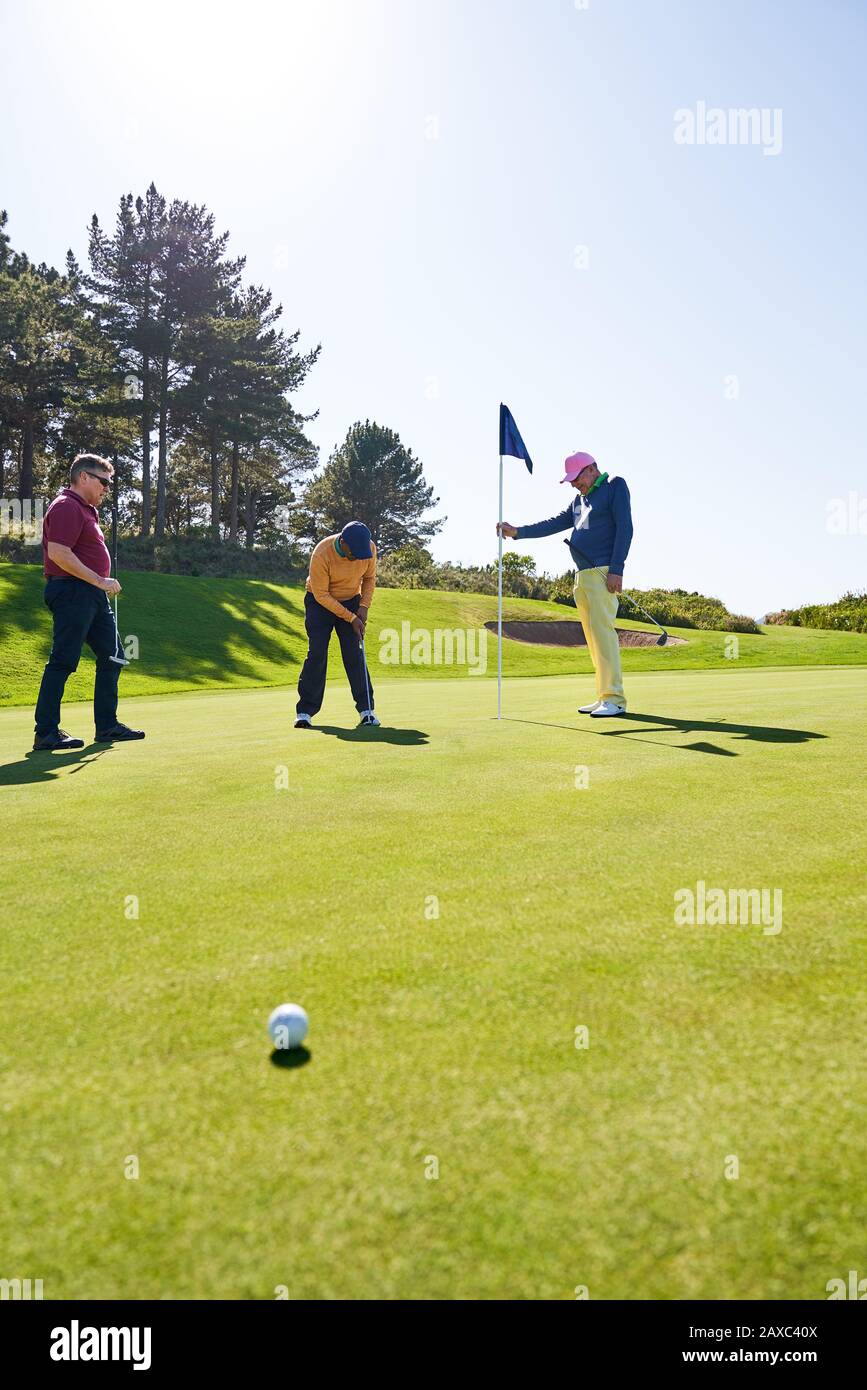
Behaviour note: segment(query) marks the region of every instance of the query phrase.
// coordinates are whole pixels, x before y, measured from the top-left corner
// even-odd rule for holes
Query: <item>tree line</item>
[[[111,230],[93,214],[88,230],[87,267],[68,250],[63,273],[12,248],[6,211],[0,211],[0,498],[50,497],[63,483],[76,452],[99,452],[115,462],[118,478],[121,529],[158,545],[167,537],[204,535],[229,545],[281,545],[311,542],[353,515],[366,519],[382,552],[429,540],[444,523],[424,516],[437,502],[417,460],[394,432],[369,420],[353,424],[319,476],[313,476],[319,453],[304,431],[315,414],[303,415],[293,401],[318,360],[321,343],[306,352],[299,347],[299,329],[287,334],[279,324],[283,310],[264,286],[242,284],[246,258],[228,256],[229,232],[216,233],[214,217],[204,205],[163,197],[152,182],[144,196],[122,195]]]

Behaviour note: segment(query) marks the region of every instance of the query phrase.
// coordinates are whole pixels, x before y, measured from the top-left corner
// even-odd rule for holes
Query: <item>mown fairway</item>
[[[293,691],[260,689],[126,700],[121,716],[148,729],[144,744],[24,757],[33,734],[30,709],[0,711],[0,805],[3,811],[2,952],[2,1274],[44,1279],[45,1298],[271,1298],[281,1284],[296,1298],[566,1298],[586,1284],[592,1298],[824,1298],[827,1280],[864,1265],[863,1048],[865,927],[864,794],[852,756],[867,734],[867,670],[854,668],[631,674],[629,719],[593,723],[573,711],[591,692],[589,677],[510,680],[499,726],[491,683],[470,679],[379,682],[380,731],[358,731],[344,682],[332,681],[318,732],[292,731]],[[782,932],[766,936],[761,926],[675,926],[674,893],[701,880],[709,886],[782,889]],[[308,1063],[275,1066],[264,1025],[271,1007],[286,999],[303,1002],[311,1016]],[[69,707],[66,727],[88,731],[89,709]],[[578,1025],[589,1028],[589,1048],[575,1049]],[[141,1176],[123,1175],[134,1154]],[[733,1154],[741,1176],[724,1176]]]
[[[133,572],[124,575],[119,620],[122,636],[136,635],[140,655],[123,674],[122,689],[126,695],[146,695],[215,688],[294,684],[306,651],[302,586],[243,579],[203,578],[170,574]],[[764,667],[867,665],[867,633],[767,626],[761,634],[737,634],[737,659],[733,662],[729,633],[671,626],[670,631],[684,639],[685,646],[623,650],[625,672],[672,671]],[[379,658],[390,654],[383,633],[446,630],[477,630],[496,617],[496,598],[473,593],[378,588],[366,643],[373,679],[451,679],[456,671],[451,664],[389,664]],[[44,581],[38,567],[0,563],[0,706],[33,705],[51,640],[51,618],[43,602]],[[592,673],[588,651],[505,641],[504,672],[508,677]],[[507,598],[504,605],[505,619],[576,621],[573,607],[531,600]],[[66,686],[69,699],[90,699],[93,682],[93,660],[87,648],[79,669]],[[486,632],[484,671],[472,679],[496,677],[496,637]],[[343,675],[336,639],[331,648],[331,669],[342,681]],[[624,616],[617,621],[620,627],[653,630]]]

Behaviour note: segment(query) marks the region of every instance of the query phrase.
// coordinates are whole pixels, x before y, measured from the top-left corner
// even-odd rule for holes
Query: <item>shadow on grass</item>
[[[709,721],[638,714],[627,711],[623,715],[604,720],[593,720],[589,715],[585,723],[573,725],[550,724],[544,721],[519,720],[506,716],[509,722],[518,722],[591,733],[603,733],[607,736],[621,736],[633,741],[649,741],[637,738],[623,726],[627,720],[650,726],[646,732],[673,733],[712,732],[723,733],[748,741],[787,744],[800,744],[827,736],[818,732],[782,728],[774,726],[756,726],[739,724],[726,721]],[[719,756],[738,756],[735,750],[720,747],[710,742],[700,740],[694,743],[673,745],[684,751],[696,751]],[[601,723],[605,728],[597,728]]]
[[[31,750],[23,758],[14,762],[0,765],[0,788],[7,786],[44,783],[55,780],[62,770],[72,768],[71,776],[82,770],[110,751],[112,746],[96,745],[92,744],[85,748],[64,753]]]
[[[770,726],[755,726],[732,723],[726,720],[708,721],[693,719],[678,719],[662,716],[638,714],[627,711],[619,720],[640,722],[655,727],[657,732],[713,732],[728,733],[747,740],[772,743],[799,744],[827,736],[816,732]],[[713,745],[699,743],[686,746],[701,751],[719,751]]]
[[[20,629],[29,625],[26,621],[22,623],[22,615],[26,619],[34,612],[41,612],[47,616],[48,610],[44,607],[43,594],[45,582],[40,564],[10,564],[4,567],[2,579],[11,591],[11,598],[4,602],[2,611],[7,621],[0,621],[0,642],[5,641],[8,635],[15,629]]]
[[[304,1065],[311,1060],[312,1054],[304,1045],[288,1049],[274,1049],[271,1054],[270,1061],[276,1067],[283,1069],[295,1069]]]
[[[287,670],[287,684],[292,682],[291,668],[298,666],[303,655],[304,627],[303,591],[284,589],[273,581],[201,578],[185,583],[186,576],[161,576],[160,584],[146,589],[147,605],[135,595],[141,576],[133,574],[128,577],[126,619],[120,626],[139,635],[147,675],[167,679],[179,674],[186,679],[224,682],[227,678],[261,680],[262,668],[258,663]]]
[[[267,670],[286,668],[286,684],[291,683],[306,649],[302,587],[284,587],[274,581],[181,576],[133,571],[122,575],[123,591],[118,605],[121,635],[133,633],[140,639],[141,661],[134,663],[146,677],[204,684],[260,679]],[[37,565],[10,565],[3,568],[4,597],[0,627],[0,642],[20,642],[32,665],[33,699],[51,643],[52,619],[43,599],[44,579]],[[85,665],[90,652],[85,646]]]
[[[427,746],[429,735],[425,732],[414,729],[360,726],[349,729],[327,725],[313,725],[311,731],[336,737],[342,740],[361,743],[371,743],[410,746]]]

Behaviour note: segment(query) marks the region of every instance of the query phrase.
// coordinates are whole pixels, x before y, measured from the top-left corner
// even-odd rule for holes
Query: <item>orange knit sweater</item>
[[[372,545],[373,555],[370,559],[351,560],[337,553],[336,544],[339,536],[335,534],[325,538],[316,545],[312,553],[306,588],[320,604],[349,623],[356,616],[339,601],[353,597],[360,592],[362,607],[369,608],[374,593],[376,578],[376,546]]]

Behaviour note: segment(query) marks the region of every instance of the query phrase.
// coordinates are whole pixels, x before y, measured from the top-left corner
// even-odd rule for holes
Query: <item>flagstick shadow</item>
[[[545,721],[534,721],[503,715],[500,721],[495,720],[492,722],[515,722],[539,727],[552,728],[557,728],[572,732],[584,733],[590,736],[609,736],[614,730],[605,731],[582,725],[566,725]],[[633,735],[627,735],[629,741],[643,742],[655,747],[661,746],[652,740],[642,739]],[[707,752],[711,749],[713,745],[706,745]],[[719,752],[723,750],[713,750]]]
[[[515,722],[540,727],[565,729],[566,730],[576,732],[591,732],[591,729],[583,729],[581,725],[564,725],[547,721],[536,721],[518,718],[513,716],[504,715],[499,719],[494,718],[492,722]]]

